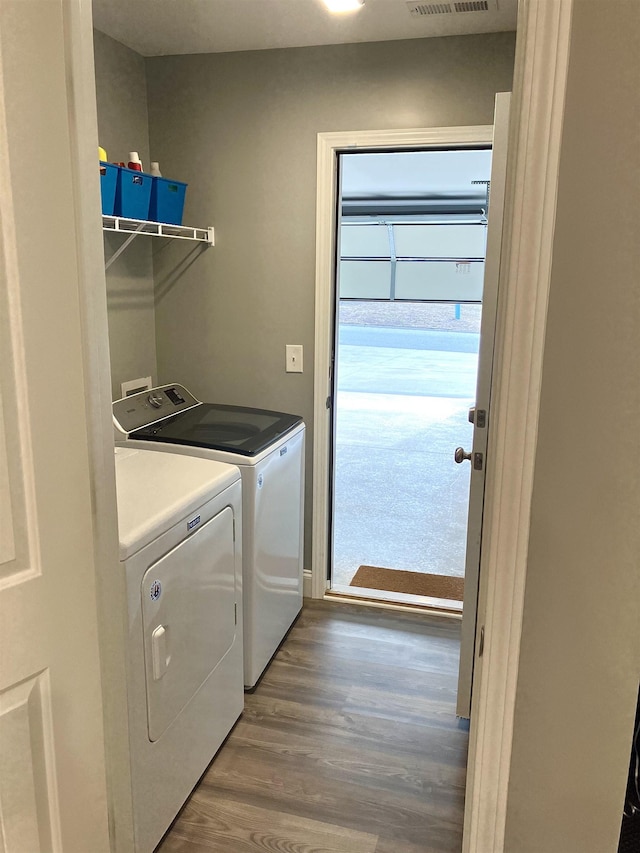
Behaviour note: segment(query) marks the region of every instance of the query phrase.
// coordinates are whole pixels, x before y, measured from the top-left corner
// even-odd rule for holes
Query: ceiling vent
[[[469,12],[480,12],[489,11],[489,5],[488,0],[463,0],[463,2],[455,2],[454,5],[455,11],[460,13]]]
[[[453,0],[453,2],[428,2],[424,3],[413,0],[408,0],[407,7],[411,16],[417,18],[429,16],[473,12],[487,12],[492,9],[496,10],[496,0]]]
[[[447,14],[453,12],[453,7],[451,3],[421,3],[409,2],[407,4],[410,14],[414,17],[420,17],[432,15]]]

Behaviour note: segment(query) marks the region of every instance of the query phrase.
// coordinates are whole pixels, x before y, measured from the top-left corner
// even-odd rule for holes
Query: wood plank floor
[[[164,853],[456,853],[461,850],[465,773],[468,739],[467,726],[454,716],[459,643],[459,621],[335,603],[309,601],[253,694],[246,695],[244,713],[157,850]]]

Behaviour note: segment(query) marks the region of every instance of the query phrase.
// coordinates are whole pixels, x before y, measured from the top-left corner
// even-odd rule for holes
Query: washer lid
[[[199,447],[229,452],[249,457],[255,456],[302,423],[302,418],[297,415],[268,410],[219,404],[202,403],[190,409],[131,433],[130,438]]]
[[[240,479],[239,469],[232,465],[211,460],[144,449],[140,450],[123,447],[115,447],[115,462],[120,548],[120,559],[125,560],[233,483]]]

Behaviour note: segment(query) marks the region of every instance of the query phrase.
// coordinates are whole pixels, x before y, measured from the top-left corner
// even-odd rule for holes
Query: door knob
[[[455,462],[459,464],[466,460],[471,460],[471,453],[465,451],[463,447],[456,447],[454,455]]]

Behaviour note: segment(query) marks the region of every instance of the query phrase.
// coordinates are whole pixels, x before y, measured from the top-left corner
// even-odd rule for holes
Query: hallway
[[[161,853],[251,853],[274,850],[301,853],[460,853],[468,734],[465,725],[454,716],[459,642],[459,621],[307,600],[298,620],[253,694],[246,694],[244,713],[160,847]]]

